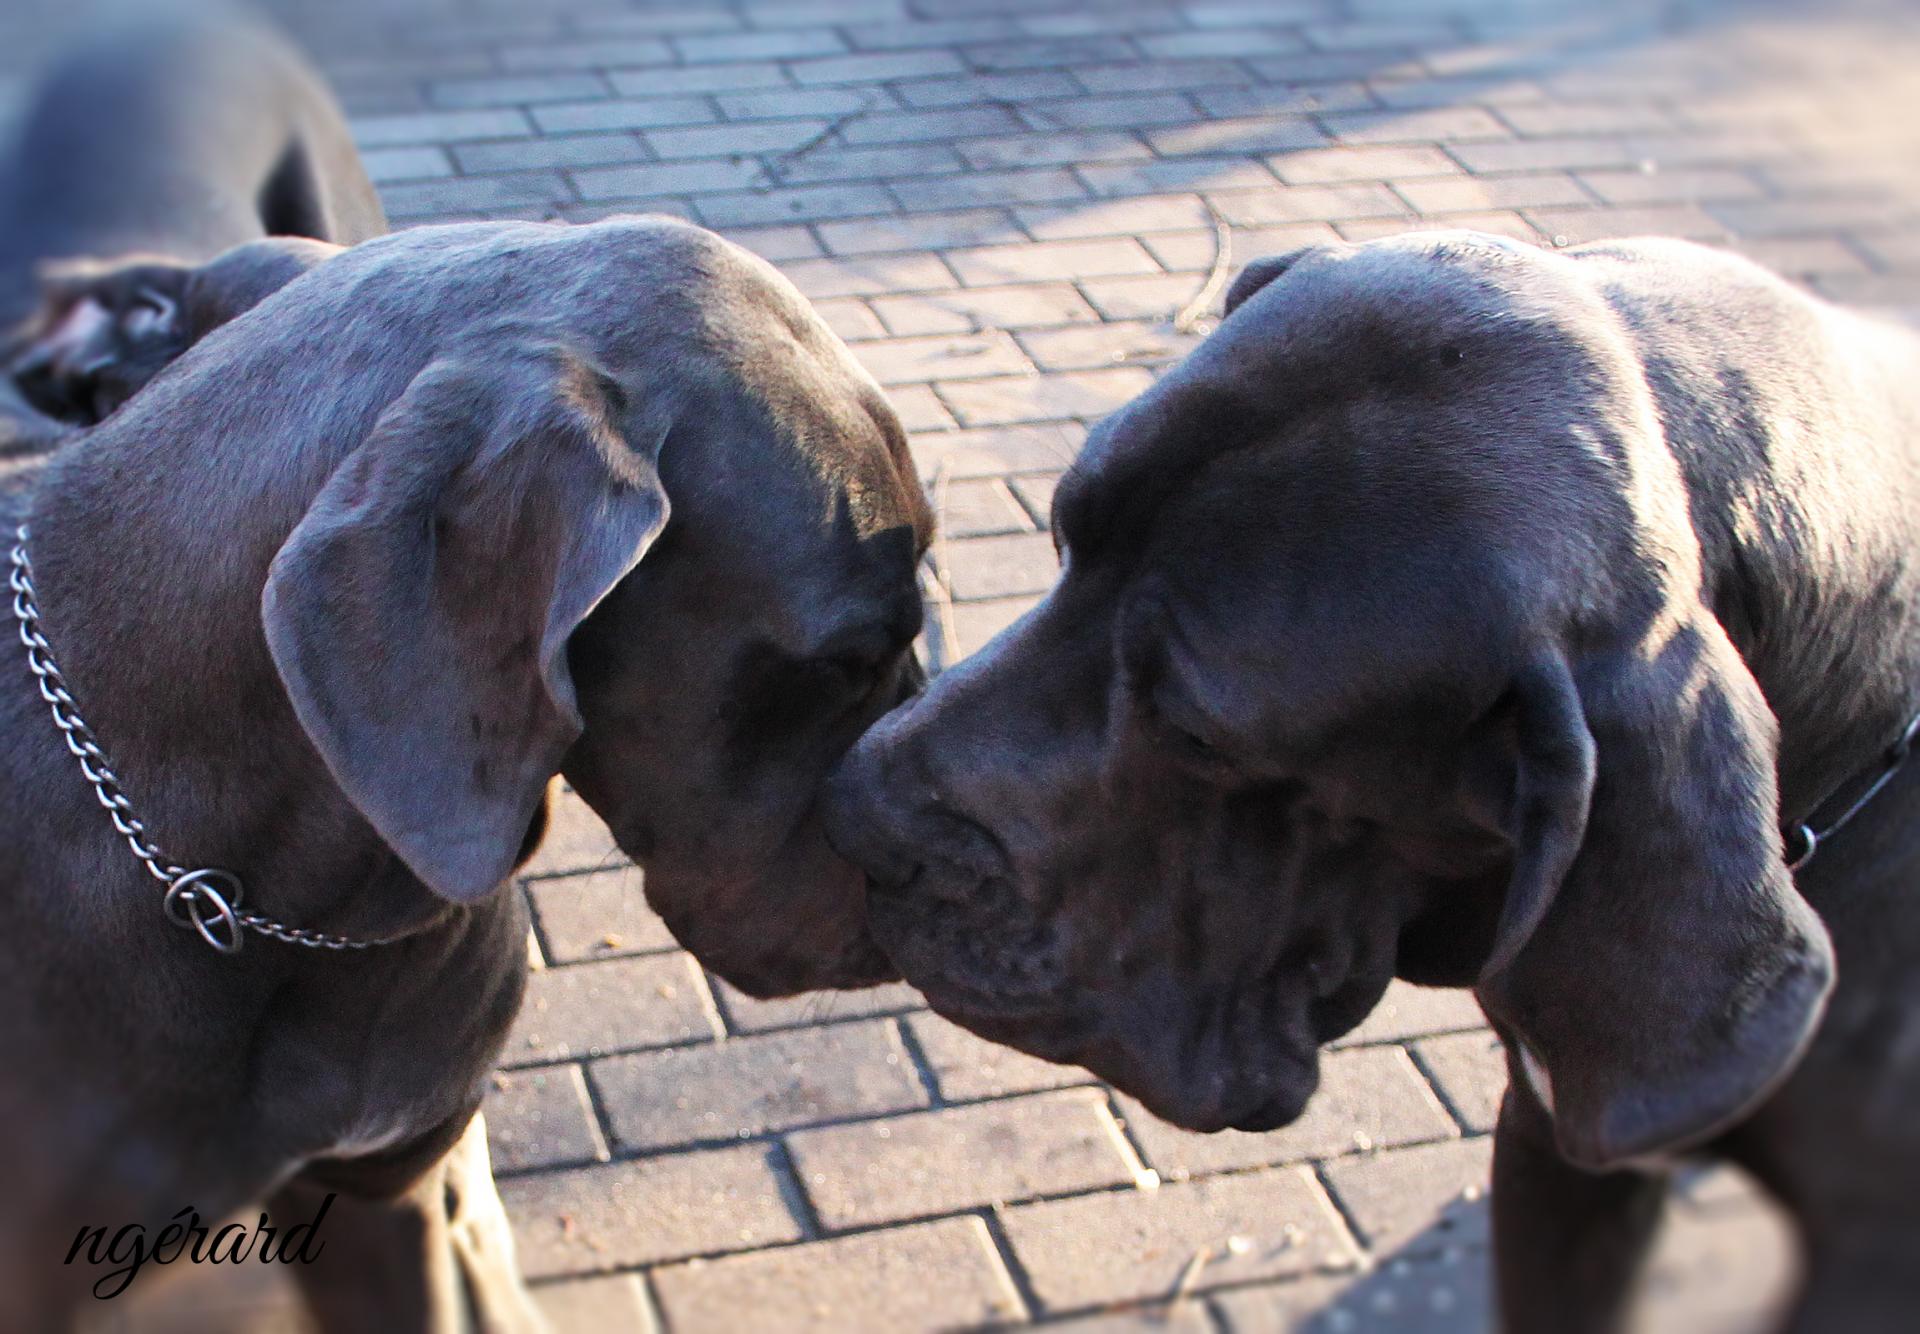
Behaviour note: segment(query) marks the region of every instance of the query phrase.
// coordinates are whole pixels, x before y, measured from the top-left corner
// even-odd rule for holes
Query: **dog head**
[[[1596,1168],[1695,1141],[1742,1113],[1793,1065],[1821,1010],[1831,968],[1825,931],[1792,886],[1776,829],[1775,719],[1702,596],[1701,559],[1679,470],[1626,337],[1574,261],[1483,237],[1452,234],[1315,250],[1255,265],[1231,289],[1228,317],[1201,349],[1101,427],[1059,489],[1053,518],[1063,575],[1042,605],[867,734],[836,775],[828,814],[836,845],[869,869],[876,936],[936,1009],[996,1040],[1089,1067],[1190,1128],[1269,1128],[1295,1118],[1316,1086],[1316,1047],[1356,1024],[1392,977],[1478,987],[1482,1001],[1546,1073],[1564,1151]]]
[[[342,247],[303,238],[275,237],[240,245],[199,266],[159,256],[136,256],[107,261],[88,259],[53,262],[41,271],[41,304],[25,328],[8,372],[40,411],[87,425],[103,420],[196,342],[339,251]]]
[[[917,683],[909,648],[920,624],[915,569],[931,524],[898,423],[880,391],[788,282],[758,258],[698,229],[667,221],[620,220],[588,227],[525,225],[427,229],[360,247],[192,351],[182,370],[265,345],[250,370],[303,432],[354,437],[272,559],[262,603],[266,643],[297,718],[348,799],[425,884],[457,902],[494,892],[538,838],[549,780],[563,773],[645,871],[645,893],[676,935],[716,972],[756,995],[873,982],[891,974],[866,933],[862,876],[826,845],[815,803],[824,774],[866,726]]]

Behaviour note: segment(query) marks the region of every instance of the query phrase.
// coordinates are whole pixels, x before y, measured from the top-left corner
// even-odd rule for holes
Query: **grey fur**
[[[1185,1126],[1267,1128],[1297,1117],[1316,1086],[1316,1048],[1359,1022],[1392,976],[1477,989],[1515,1064],[1498,1136],[1494,1208],[1507,1327],[1521,1331],[1615,1328],[1658,1210],[1660,1163],[1693,1148],[1741,1161],[1798,1214],[1812,1269],[1796,1329],[1846,1332],[1900,1328],[1920,1295],[1920,1117],[1920,766],[1912,767],[1796,879],[1784,865],[1779,821],[1801,819],[1899,734],[1920,700],[1920,340],[1809,298],[1743,260],[1679,242],[1617,242],[1550,254],[1492,237],[1444,233],[1308,250],[1255,264],[1231,289],[1229,318],[1195,354],[1097,430],[1055,501],[1065,574],[1043,605],[866,736],[840,770],[828,816],[837,845],[871,870],[875,934],[936,1008],[993,1039],[1090,1066]]]

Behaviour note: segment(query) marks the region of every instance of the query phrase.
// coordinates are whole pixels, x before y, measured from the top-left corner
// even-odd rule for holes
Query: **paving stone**
[[[875,23],[848,27],[847,34],[854,46],[863,50],[890,50],[998,40],[1017,35],[1019,30],[1011,20],[998,17],[935,19],[917,18],[911,21]]]
[[[1157,153],[1167,155],[1266,153],[1318,148],[1331,142],[1325,132],[1307,116],[1263,116],[1203,121],[1190,125],[1148,130],[1144,136]]]
[[[1483,1138],[1410,1147],[1340,1159],[1324,1165],[1327,1183],[1364,1244],[1378,1255],[1409,1256],[1435,1254],[1450,1246],[1482,1247],[1488,1240],[1488,1183],[1491,1167],[1491,1139]]]
[[[1778,237],[1774,238],[1738,238],[1728,244],[1732,249],[1787,277],[1801,279],[1841,274],[1859,274],[1867,269],[1858,248],[1834,237]]]
[[[1331,112],[1320,117],[1321,124],[1341,142],[1360,144],[1414,143],[1433,141],[1469,141],[1477,139],[1503,139],[1511,137],[1511,132],[1488,111],[1472,107],[1451,107],[1436,109],[1415,109],[1385,112]]]
[[[896,203],[886,190],[870,185],[823,185],[759,191],[751,194],[707,195],[697,198],[696,207],[703,221],[713,228],[794,220],[855,216],[893,211]]]
[[[1484,1028],[1487,1022],[1471,992],[1461,988],[1419,987],[1397,980],[1390,983],[1381,1000],[1360,1024],[1332,1044],[1335,1048],[1397,1041],[1437,1034]]]
[[[821,256],[820,246],[809,229],[799,225],[775,225],[729,229],[725,234],[728,239],[775,263]]]
[[[948,430],[955,426],[954,418],[928,385],[908,385],[895,387],[888,391],[888,396],[901,420],[904,429],[909,432]]]
[[[1342,239],[1332,224],[1316,222],[1229,229],[1231,242],[1230,256],[1236,268],[1257,257],[1286,253],[1307,246],[1336,242]],[[1173,272],[1210,272],[1217,258],[1218,238],[1214,231],[1142,237],[1142,242],[1164,267]]]
[[[770,174],[783,183],[794,184],[847,180],[875,180],[917,173],[940,174],[962,171],[965,165],[952,149],[941,145],[917,144],[886,147],[850,148],[820,148],[780,157],[770,168]]]
[[[1011,1207],[1000,1214],[1005,1232],[1044,1309],[1073,1311],[1101,1303],[1167,1297],[1199,1256],[1201,1265],[1186,1287],[1195,1290],[1352,1264],[1357,1254],[1342,1222],[1309,1171],[1283,1169]]]
[[[1751,1331],[1782,1328],[1800,1279],[1802,1265],[1790,1223],[1776,1208],[1764,1207],[1712,1213],[1670,1211],[1640,1286],[1640,1299],[1650,1315],[1642,1326],[1651,1334],[1747,1334]]]
[[[590,1273],[800,1240],[802,1230],[786,1205],[785,1188],[769,1146],[741,1146],[510,1178],[500,1183],[500,1194],[513,1223],[519,1262],[528,1279]]]
[[[948,482],[934,498],[939,532],[948,539],[1034,531],[1035,523],[1002,478]]]
[[[558,204],[575,198],[562,178],[554,172],[527,172],[511,175],[454,178],[388,185],[380,191],[387,214],[397,218]]]
[[[975,287],[1062,278],[1098,277],[1161,272],[1157,264],[1136,239],[1129,237],[954,249],[945,253],[946,262],[966,285]]]
[[[751,998],[723,981],[716,980],[712,990],[730,1033],[749,1034],[906,1013],[924,1008],[925,1001],[918,991],[904,983],[893,983],[853,990],[811,992],[796,996],[768,999]]]
[[[1510,210],[1451,214],[1438,221],[1419,216],[1375,219],[1343,220],[1333,225],[1346,240],[1358,242],[1442,226],[1453,229],[1493,233],[1537,245],[1544,245],[1547,238],[1521,214]]]
[[[827,258],[795,261],[784,266],[785,275],[808,297],[870,296],[944,289],[955,286],[954,276],[938,257],[928,254],[901,254],[846,258]]]
[[[1190,1298],[1174,1303],[1138,1304],[1048,1323],[1044,1328],[1051,1334],[1217,1334],[1216,1327],[1208,1315],[1204,1303]]]
[[[1072,35],[1050,39],[980,45],[968,49],[968,60],[976,68],[992,73],[1026,69],[1064,67],[1081,63],[1127,59],[1136,54],[1133,46],[1123,38],[1109,34]]]
[[[1490,1276],[1485,1258],[1473,1252],[1421,1261],[1395,1259],[1366,1272],[1332,1278],[1310,1277],[1296,1282],[1258,1285],[1214,1295],[1212,1302],[1229,1334],[1484,1334],[1495,1326]]]
[[[604,823],[578,796],[557,783],[550,798],[548,829],[534,856],[519,872],[523,876],[535,877],[557,873],[616,868],[627,863]]]
[[[1059,474],[1011,477],[1008,484],[1032,517],[1037,526],[1043,529],[1050,529],[1050,513]]]
[[[801,119],[757,122],[738,122],[646,131],[645,139],[661,159],[712,158],[785,153],[817,140],[828,127],[826,121]]]
[[[959,1218],[657,1270],[653,1278],[667,1319],[679,1334],[737,1334],[745,1312],[778,1313],[777,1328],[797,1334],[836,1334],[855,1329],[904,1331],[985,1327],[1020,1317],[1022,1305],[980,1219]]]
[[[1195,115],[1194,107],[1186,95],[1175,93],[1144,93],[1073,97],[1024,102],[1019,108],[1021,116],[1035,129],[1086,129],[1109,128],[1137,129],[1151,126],[1181,124],[1191,121]]]
[[[1305,44],[1299,36],[1280,30],[1251,28],[1223,29],[1194,32],[1179,32],[1146,35],[1138,39],[1138,47],[1149,56],[1169,58],[1208,56],[1239,58],[1255,55],[1285,54],[1305,50]]]
[[[1069,418],[1099,418],[1117,409],[1149,387],[1153,377],[1148,371],[1133,366],[1113,369],[942,383],[937,390],[963,426],[974,427]]]
[[[1440,1094],[1469,1133],[1480,1134],[1490,1133],[1495,1125],[1507,1080],[1507,1068],[1500,1042],[1489,1029],[1469,1032],[1415,1042],[1412,1049],[1419,1065],[1427,1072]]]
[[[1129,1134],[1140,1146],[1148,1164],[1169,1178],[1309,1159],[1329,1158],[1392,1146],[1457,1137],[1458,1130],[1405,1052],[1396,1047],[1324,1054],[1320,1061],[1321,1083],[1302,1116],[1289,1126],[1262,1134],[1230,1131],[1204,1135],[1178,1129],[1151,1115],[1130,1098],[1121,1101]]]
[[[1587,189],[1609,204],[1688,203],[1707,201],[1747,200],[1762,197],[1766,192],[1750,172],[1723,168],[1679,169],[1672,170],[1593,171],[1581,173],[1579,179]]]
[[[1037,595],[966,602],[955,605],[953,611],[956,651],[962,655],[977,651],[1041,601]]]
[[[848,47],[835,31],[825,28],[792,28],[779,30],[682,36],[673,39],[673,45],[683,60],[690,64],[728,60],[767,59],[844,53]]]
[[[1244,226],[1407,215],[1410,209],[1383,184],[1368,181],[1319,186],[1299,186],[1214,195],[1214,204],[1224,218],[1232,224]]]
[[[431,144],[516,136],[529,133],[532,127],[523,111],[494,109],[467,111],[426,111],[391,115],[354,117],[350,125],[354,139],[362,150],[405,144]]]
[[[658,1326],[642,1280],[632,1273],[543,1284],[533,1289],[536,1301],[552,1327],[552,1334],[656,1334]]]
[[[871,306],[892,334],[900,335],[975,332],[988,329],[1017,329],[1097,322],[1100,316],[1077,289],[1065,283],[1036,283],[1031,285],[972,289],[909,297],[878,297]]]
[[[1435,108],[1466,104],[1495,107],[1524,103],[1537,103],[1547,100],[1548,94],[1539,83],[1521,76],[1497,75],[1415,78],[1400,77],[1375,79],[1369,85],[1370,92],[1378,101],[1392,108]]]
[[[1094,93],[1132,93],[1192,89],[1209,89],[1252,81],[1244,68],[1232,60],[1190,59],[1082,66],[1072,69],[1073,76],[1088,91]]]
[[[1190,96],[1207,116],[1222,117],[1285,114],[1312,114],[1325,111],[1378,109],[1379,104],[1365,84],[1355,81],[1291,82],[1281,86],[1265,85],[1194,91]]]
[[[991,172],[973,172],[966,175],[927,180],[894,182],[894,192],[902,207],[914,212],[953,210],[987,205],[1050,202],[1084,197],[1088,193],[1074,173],[1061,169],[1034,169]]]
[[[953,479],[1010,473],[1058,470],[1071,463],[1084,439],[1085,428],[1069,423],[1052,423],[1004,428],[956,431],[914,439],[910,444],[923,482],[942,470]]]
[[[1087,299],[1105,320],[1167,320],[1187,306],[1206,284],[1195,274],[1173,274],[1086,280],[1080,286]],[[1216,294],[1210,308],[1217,312],[1221,295]]]
[[[531,1169],[604,1160],[608,1156],[592,1108],[580,1066],[571,1064],[524,1071],[495,1073],[487,1093],[485,1106],[491,1161],[496,1173],[506,1174]]]
[[[1434,145],[1383,145],[1377,146],[1301,150],[1270,158],[1268,164],[1276,176],[1288,185],[1334,184],[1355,181],[1410,180],[1423,177],[1442,177],[1460,174],[1461,166]]]
[[[1272,189],[1276,180],[1263,166],[1239,155],[1208,157],[1189,157],[1137,163],[1099,163],[1083,165],[1077,173],[1094,195],[1107,198],[1196,190],[1211,192]]]
[[[1004,209],[990,208],[941,213],[921,213],[905,218],[876,218],[820,223],[817,229],[828,251],[845,255],[894,251],[927,250],[1020,239],[1021,231]]]
[[[777,89],[716,93],[714,99],[730,120],[751,120],[796,117],[839,117],[877,109],[884,110],[893,105],[883,92],[868,88],[823,88],[802,90],[783,88]]]
[[[703,98],[666,98],[612,99],[541,105],[530,108],[528,113],[539,128],[549,134],[580,132],[645,129],[710,122],[716,117]]]
[[[503,1053],[503,1064],[514,1065],[571,1059],[611,1051],[678,1043],[711,1041],[716,1034],[703,979],[688,955],[671,954],[586,963],[537,971],[530,979],[526,999]]]
[[[1484,172],[1634,168],[1643,160],[1624,140],[1613,138],[1573,136],[1564,138],[1449,144],[1447,151],[1471,171]]]
[[[1024,128],[1012,112],[1001,106],[982,106],[947,109],[880,113],[863,116],[843,127],[841,136],[850,144],[870,145],[953,140],[964,136],[994,133],[1016,133]]]
[[[856,355],[882,385],[887,385],[1030,372],[1033,366],[1009,334],[1003,331],[980,334],[952,335],[871,341],[861,345]]]
[[[608,79],[616,92],[627,97],[651,98],[761,88],[782,88],[790,85],[777,64],[765,62],[739,62],[723,64],[707,64],[675,68],[665,67],[609,72]]]
[[[1143,321],[1122,321],[1096,325],[1025,331],[1019,335],[1019,342],[1036,365],[1046,371],[1092,369],[1120,364],[1150,366],[1165,365],[1185,355],[1200,343],[1198,336],[1176,333],[1170,326]]]
[[[621,133],[601,134],[597,133],[457,145],[451,150],[464,173],[506,172],[561,166],[589,166],[646,161],[649,154],[635,135]]]
[[[1040,593],[1050,587],[1058,576],[1058,560],[1050,536],[1036,533],[960,540],[944,544],[945,572],[955,600],[962,601]]]
[[[938,78],[904,82],[896,85],[896,91],[906,104],[913,107],[944,107],[1006,102],[1019,103],[1038,98],[1073,97],[1084,91],[1070,75],[1055,71],[1024,71],[1016,74],[969,75],[953,78]]]
[[[546,42],[510,45],[499,51],[501,68],[514,73],[543,71],[596,70],[616,66],[653,65],[671,63],[674,53],[664,41],[631,37],[618,39],[602,38],[586,42]]]
[[[454,170],[445,149],[437,146],[413,146],[364,150],[361,159],[370,180],[377,185],[400,181],[450,176]]]
[[[554,74],[550,75],[473,78],[434,81],[429,88],[429,99],[437,106],[453,109],[523,105],[540,102],[570,101],[604,95],[608,87],[598,76],[590,74]]]
[[[868,53],[791,62],[789,66],[795,80],[803,86],[873,82],[962,73],[965,68],[957,56],[946,50],[890,53]]]
[[[697,195],[704,192],[745,189],[761,178],[761,166],[750,160],[718,159],[577,170],[572,175],[583,199],[593,201],[677,194]]]
[[[955,1212],[977,1207],[1134,1183],[1140,1174],[1099,1090],[1083,1089],[943,1109],[884,1120],[796,1133],[786,1138],[797,1176],[823,1226],[836,1230]]]
[[[1641,102],[1580,103],[1544,102],[1533,104],[1501,106],[1499,116],[1521,134],[1532,136],[1551,136],[1571,133],[1588,134],[1655,132],[1677,127],[1676,117],[1667,110]]]
[[[958,144],[956,149],[969,166],[985,170],[1052,165],[1076,165],[1094,162],[1151,159],[1154,153],[1134,134],[1112,130],[1071,130],[970,140]]]
[[[865,302],[854,299],[813,301],[815,310],[838,337],[849,341],[884,336],[888,332]]]
[[[743,1137],[836,1119],[924,1107],[928,1101],[911,1061],[891,1021],[877,1020],[731,1039],[724,1043],[651,1052],[596,1062],[589,1073],[608,1115],[616,1149],[626,1151]]]
[[[557,965],[628,954],[655,953],[678,948],[664,922],[648,907],[643,894],[643,876],[638,866],[626,865],[608,870],[540,879],[527,884],[546,959]]]
[[[1608,238],[1663,234],[1691,239],[1714,240],[1727,238],[1733,229],[1699,207],[1688,205],[1669,205],[1634,208],[1600,208],[1585,210],[1530,209],[1524,211],[1529,220],[1558,243],[1575,244]]]
[[[1588,205],[1596,201],[1572,176],[1562,173],[1544,173],[1515,176],[1483,176],[1395,181],[1394,188],[1414,209],[1426,214],[1444,214],[1488,210]]]

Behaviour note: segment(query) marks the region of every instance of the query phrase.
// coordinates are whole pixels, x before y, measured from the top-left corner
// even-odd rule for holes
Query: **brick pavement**
[[[748,0],[727,4],[273,0],[339,88],[397,225],[482,217],[591,219],[622,210],[672,212],[717,228],[782,265],[890,390],[946,520],[930,573],[948,598],[930,651],[951,661],[1020,615],[1053,578],[1047,500],[1091,421],[1135,394],[1207,328],[1174,324],[1218,266],[1303,243],[1441,225],[1486,228],[1548,245],[1650,231],[1735,246],[1837,300],[1920,307],[1920,31],[1896,6],[1544,0],[1207,0],[1098,6],[1050,0]],[[1188,1136],[1072,1071],[988,1047],[928,1013],[908,988],[761,1004],[728,992],[677,950],[585,809],[572,802],[530,876],[539,971],[489,1104],[498,1166],[527,1267],[562,1330],[902,1330],[1031,1320],[1081,1330],[1461,1330],[1485,1327],[1486,1138],[1503,1078],[1494,1042],[1463,996],[1401,988],[1326,1061],[1326,1088],[1301,1123],[1270,1135]],[[1736,1182],[1719,1175],[1686,1182],[1649,1286],[1656,1329],[1743,1330],[1775,1299],[1792,1264],[1781,1225]]]

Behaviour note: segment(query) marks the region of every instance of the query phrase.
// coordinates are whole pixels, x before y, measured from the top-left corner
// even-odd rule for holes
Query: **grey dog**
[[[1621,1320],[1674,1154],[1695,1149],[1744,1164],[1799,1217],[1810,1263],[1794,1328],[1819,1332],[1911,1329],[1920,1271],[1920,766],[1907,766],[1797,873],[1808,837],[1892,767],[1920,697],[1920,339],[1810,299],[1743,260],[1678,242],[1641,241],[1551,253],[1476,234],[1443,233],[1308,250],[1255,264],[1230,289],[1228,318],[1199,351],[1098,429],[1054,504],[1064,575],[1040,607],[869,733],[838,773],[828,817],[837,846],[871,871],[874,934],[938,1010],[995,1040],[1094,1069],[1182,1126],[1266,1129],[1295,1119],[1316,1087],[1316,1048],[1359,1022],[1392,977],[1474,989],[1506,1043],[1513,1077],[1497,1129],[1494,1206],[1499,1297],[1512,1330],[1612,1329]]]
[[[645,869],[647,897],[703,963],[755,995],[870,983],[892,974],[866,931],[862,875],[828,848],[816,812],[820,780],[865,726],[914,687],[915,566],[930,522],[898,422],[872,380],[776,270],[713,235],[674,221],[623,219],[587,227],[508,223],[421,229],[339,252],[197,343],[113,415],[52,456],[28,500],[26,554],[40,633],[147,839],[187,871],[231,872],[172,890],[174,911],[94,797],[23,660],[0,674],[0,900],[11,924],[0,942],[0,1329],[59,1328],[100,1271],[61,1263],[80,1227],[144,1224],[150,1237],[187,1204],[208,1218],[268,1197],[293,1222],[337,1191],[321,1261],[295,1270],[329,1330],[450,1330],[470,1297],[479,1329],[530,1325],[474,1112],[522,993],[527,922],[521,898],[502,885],[543,834],[548,783],[563,774]],[[338,936],[367,948],[301,948],[275,934]],[[208,948],[238,935],[240,912],[260,914],[236,955]]]
[[[52,417],[90,423],[109,413],[194,341],[331,252],[385,232],[385,219],[344,118],[319,76],[276,34],[233,17],[172,15],[116,27],[77,46],[38,79],[0,160],[0,357],[32,405]]]

